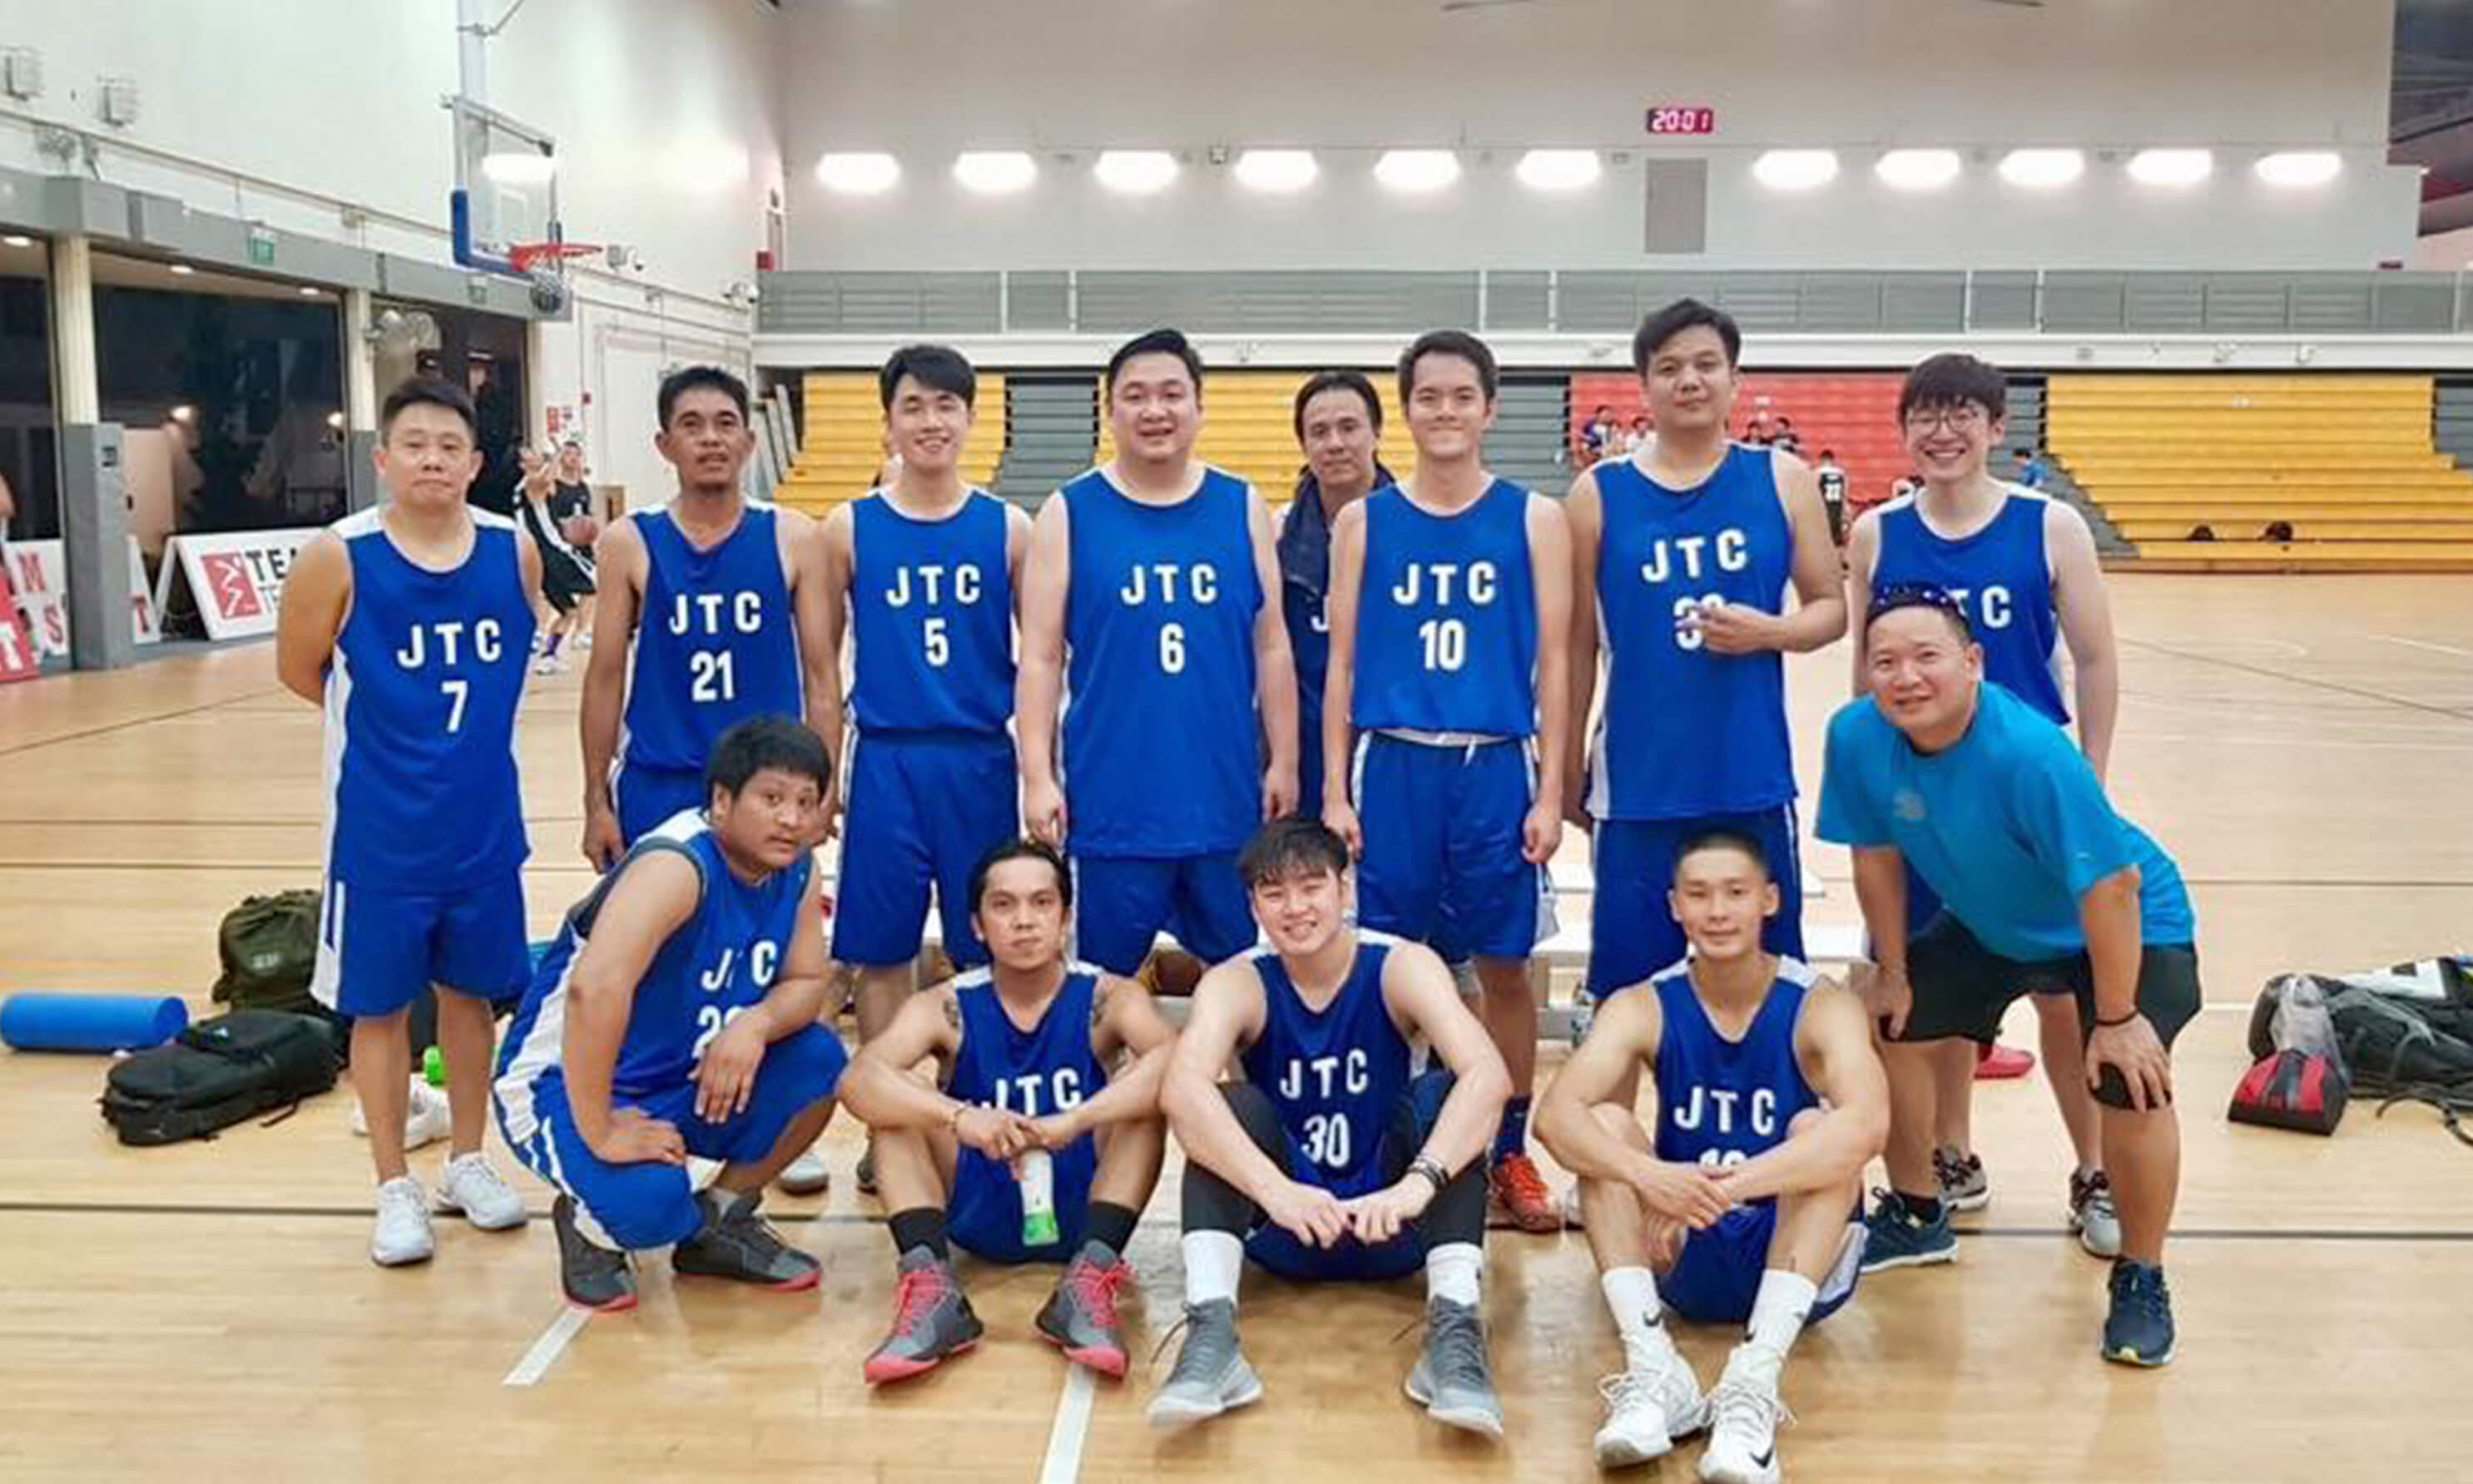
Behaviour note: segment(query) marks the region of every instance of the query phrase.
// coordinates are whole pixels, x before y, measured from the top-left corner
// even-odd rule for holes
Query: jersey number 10
[[[1456,672],[1463,668],[1466,657],[1467,632],[1463,619],[1428,619],[1419,626],[1418,634],[1423,646],[1423,667],[1429,671]]]

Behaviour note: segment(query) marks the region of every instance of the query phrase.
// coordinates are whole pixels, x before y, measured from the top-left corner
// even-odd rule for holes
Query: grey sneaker
[[[1038,1331],[1061,1348],[1068,1359],[1113,1378],[1122,1378],[1128,1362],[1117,1309],[1118,1295],[1133,1281],[1130,1265],[1094,1241],[1087,1244],[1066,1268],[1053,1293],[1035,1320]]]
[[[1503,1419],[1487,1362],[1483,1325],[1476,1306],[1437,1298],[1428,1301],[1426,1348],[1406,1380],[1406,1395],[1427,1408],[1430,1417],[1444,1424],[1500,1439],[1503,1434]]]
[[[758,1214],[759,1192],[732,1196],[714,1188],[698,1196],[708,1214],[705,1227],[673,1249],[673,1269],[684,1275],[724,1278],[787,1292],[815,1288],[822,1266],[814,1257],[786,1244]]]
[[[560,1252],[562,1287],[570,1304],[605,1313],[634,1308],[637,1302],[636,1282],[629,1257],[623,1252],[600,1246],[583,1235],[577,1226],[574,1203],[570,1197],[561,1193],[553,1203],[552,1217]]]
[[[1188,1426],[1259,1400],[1262,1393],[1261,1382],[1239,1350],[1234,1303],[1224,1299],[1187,1306],[1183,1323],[1187,1332],[1171,1376],[1154,1397],[1146,1413],[1151,1425],[1164,1430]]]
[[[2122,1255],[2122,1229],[2106,1174],[2101,1170],[2088,1174],[2071,1174],[2068,1226],[2077,1233],[2081,1245],[2090,1255],[2106,1259],[2117,1258]]]
[[[895,1317],[887,1337],[863,1362],[863,1376],[870,1385],[909,1378],[933,1368],[946,1358],[972,1348],[985,1330],[972,1309],[949,1264],[922,1248],[903,1255],[900,1260]]]
[[[1951,1148],[1934,1150],[1933,1162],[1940,1199],[1953,1212],[1978,1211],[1988,1206],[1990,1199],[1988,1176],[1979,1155]]]

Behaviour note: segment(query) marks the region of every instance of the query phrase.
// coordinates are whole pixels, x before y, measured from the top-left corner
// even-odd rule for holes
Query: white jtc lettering
[[[743,634],[758,634],[763,626],[763,607],[761,595],[754,590],[730,593],[676,594],[667,628],[673,635],[701,634],[709,635],[723,634],[726,628]]]
[[[721,958],[698,977],[699,986],[708,993],[719,993],[729,983],[732,970],[735,965],[737,949],[733,946],[725,948]]]
[[[2011,591],[2004,585],[1995,584],[1979,589],[1953,586],[1946,589],[1962,610],[1972,610],[1980,628],[1994,630],[2008,628],[2014,619],[2014,603]]]
[[[1672,1122],[1676,1128],[1723,1137],[1745,1133],[1757,1137],[1773,1137],[1777,1129],[1777,1097],[1774,1089],[1759,1088],[1745,1094],[1737,1089],[1694,1087],[1672,1106]],[[1738,1127],[1738,1115],[1742,1117],[1742,1127]]]
[[[994,1079],[994,1105],[997,1110],[1036,1118],[1079,1106],[1085,1098],[1077,1068],[1063,1067],[1046,1072]]]
[[[749,954],[749,968],[753,983],[759,990],[768,989],[773,981],[779,964],[780,950],[777,944],[769,940],[759,940],[752,945]]]
[[[1741,528],[1725,528],[1711,536],[1662,538],[1652,541],[1647,559],[1640,566],[1643,581],[1658,586],[1677,577],[1695,582],[1715,573],[1748,571],[1750,564],[1748,537]]]
[[[1446,608],[1459,602],[1481,607],[1495,603],[1500,592],[1497,564],[1487,560],[1462,565],[1455,562],[1409,562],[1390,591],[1391,601],[1404,607],[1427,603]]]
[[[1203,562],[1190,563],[1158,562],[1133,565],[1118,596],[1127,607],[1154,603],[1169,605],[1185,602],[1203,605],[1215,603],[1219,590],[1214,563]]]
[[[982,570],[976,563],[946,564],[936,563],[898,567],[893,584],[884,590],[883,600],[889,608],[906,608],[916,603],[925,607],[939,607],[948,602],[965,606],[979,602],[983,589]]]
[[[1326,1101],[1341,1090],[1349,1094],[1362,1094],[1370,1089],[1370,1062],[1367,1052],[1359,1047],[1339,1055],[1289,1059],[1280,1074],[1278,1089],[1282,1097],[1293,1102],[1309,1097]]]
[[[393,658],[404,669],[421,669],[433,659],[449,668],[461,663],[468,625],[458,620],[412,625],[405,646],[397,650]],[[483,618],[469,625],[470,649],[475,662],[486,664],[497,662],[503,654],[501,625],[496,619]]]

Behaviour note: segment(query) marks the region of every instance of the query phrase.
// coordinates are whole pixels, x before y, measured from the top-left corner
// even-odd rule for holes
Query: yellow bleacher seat
[[[790,471],[775,496],[780,503],[816,515],[866,492],[884,463],[883,419],[874,371],[810,371],[802,379],[802,440]],[[1009,438],[1004,376],[997,373],[981,373],[976,392],[977,420],[963,460],[963,477],[976,485],[990,482]]]
[[[1210,372],[1204,384],[1204,418],[1196,447],[1197,457],[1248,480],[1275,506],[1290,499],[1303,460],[1293,430],[1293,405],[1297,391],[1312,372],[1308,371],[1255,371]],[[1378,446],[1379,458],[1397,477],[1407,478],[1414,469],[1414,450],[1384,371],[1367,371],[1383,402],[1384,423]],[[1096,462],[1104,464],[1115,456],[1114,440],[1102,408]]]
[[[2428,376],[2330,372],[2207,375],[2055,375],[2048,385],[2048,442],[2053,453],[2138,553],[2130,565],[2190,569],[2273,570],[2473,569],[2473,481],[2432,444],[2433,382]]]

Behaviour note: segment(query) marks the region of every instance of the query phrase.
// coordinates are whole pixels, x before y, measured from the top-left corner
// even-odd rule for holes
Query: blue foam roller
[[[106,1052],[151,1047],[164,1043],[180,1034],[190,1023],[185,1002],[177,996],[21,993],[0,999],[0,1041],[21,1050]]]

